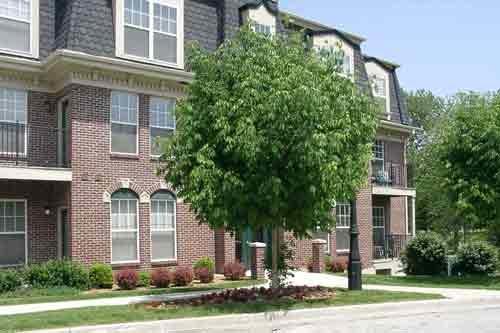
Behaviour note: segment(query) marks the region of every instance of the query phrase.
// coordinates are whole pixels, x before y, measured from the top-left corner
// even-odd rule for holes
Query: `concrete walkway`
[[[121,297],[89,300],[55,302],[51,303],[28,304],[7,306],[0,306],[0,316],[42,312],[70,309],[105,306],[116,306],[147,302],[152,301],[163,301],[192,298],[217,291],[212,289],[211,291],[195,292],[173,294],[149,296]],[[449,299],[454,300],[500,299],[500,291],[469,289],[459,289],[429,288],[377,285],[364,285],[363,288],[367,290],[380,290],[440,294]],[[290,278],[288,282],[293,285],[302,286],[317,286],[347,288],[347,278],[340,276],[328,274],[319,274],[296,271],[293,278]]]
[[[403,292],[414,292],[421,293],[440,294],[449,299],[457,299],[500,298],[500,291],[492,290],[470,289],[435,288],[412,287],[402,286],[376,285],[363,285],[363,289],[370,290],[381,290]],[[315,286],[319,285],[329,287],[348,288],[348,282],[346,277],[329,274],[318,274],[298,271],[294,273],[294,277],[289,279],[289,282],[294,285],[298,285]]]

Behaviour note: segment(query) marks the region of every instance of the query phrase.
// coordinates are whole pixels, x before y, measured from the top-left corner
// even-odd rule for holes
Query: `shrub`
[[[346,271],[347,267],[347,263],[345,261],[341,261],[335,260],[330,263],[330,267],[326,269],[334,273],[343,273]]]
[[[447,265],[446,256],[446,247],[444,242],[438,234],[431,232],[420,232],[408,244],[402,256],[402,261],[405,273],[409,275],[437,275],[443,273],[446,269]]]
[[[224,266],[224,275],[226,279],[233,280],[239,280],[243,277],[245,276],[246,270],[246,269],[241,263],[237,262],[232,262],[234,263],[229,263]]]
[[[215,264],[213,260],[211,258],[207,257],[204,257],[196,261],[193,267],[194,269],[203,268],[207,268],[210,270],[215,271]]]
[[[208,283],[213,281],[214,277],[215,268],[215,264],[212,259],[208,257],[204,257],[200,259],[194,264],[194,270],[195,278],[199,280],[203,283]]]
[[[31,287],[38,288],[47,288],[64,286],[84,290],[89,288],[89,273],[82,265],[68,260],[57,261],[53,260],[42,264],[33,265],[26,269],[26,281]]]
[[[113,274],[111,266],[104,264],[97,263],[91,266],[89,273],[90,286],[94,288],[104,288],[108,289],[113,287]]]
[[[324,259],[324,263],[325,269],[326,271],[330,271],[330,269],[332,265],[334,259],[329,255],[325,255]]]
[[[138,285],[139,277],[138,273],[134,270],[130,269],[126,269],[118,272],[115,275],[116,284],[121,288],[119,289],[127,290],[131,290],[136,289],[137,285]]]
[[[453,269],[455,274],[465,275],[469,274],[474,275],[486,275],[494,273],[496,270],[498,262],[498,255],[496,249],[492,246],[484,242],[476,242],[468,244],[460,246],[457,252],[457,259]]]
[[[151,275],[151,279],[152,285],[158,288],[168,288],[170,283],[172,279],[172,275],[170,271],[164,268],[158,268],[153,271]]]
[[[145,271],[141,271],[139,274],[139,278],[138,285],[140,287],[149,287],[151,284],[151,275],[149,272]]]
[[[197,279],[202,283],[209,283],[213,281],[214,279],[214,272],[208,268],[204,267],[199,268],[195,269],[195,274]]]
[[[0,293],[10,292],[15,291],[15,290],[20,288],[23,284],[23,275],[21,271],[17,270],[0,270]]]
[[[191,267],[181,266],[180,266],[175,269],[173,276],[173,282],[175,286],[186,286],[191,284],[193,280],[193,271]]]

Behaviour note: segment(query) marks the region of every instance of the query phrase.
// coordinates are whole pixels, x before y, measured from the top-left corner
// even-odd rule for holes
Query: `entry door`
[[[58,239],[59,237],[58,246],[58,255],[60,259],[67,258],[70,256],[68,242],[69,239],[68,210],[67,208],[60,208],[58,211]]]
[[[385,247],[385,207],[381,206],[380,207],[374,206],[373,209],[372,221],[373,231],[373,244],[375,251],[375,256],[383,256],[385,255],[384,251]]]

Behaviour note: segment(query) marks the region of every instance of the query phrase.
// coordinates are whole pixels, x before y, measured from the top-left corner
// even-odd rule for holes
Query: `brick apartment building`
[[[184,69],[184,48],[193,40],[208,50],[214,50],[226,39],[230,38],[243,22],[251,21],[257,32],[280,34],[289,29],[304,30],[310,37],[314,47],[340,45],[345,53],[344,72],[376,99],[385,110],[375,144],[370,180],[358,196],[358,213],[363,264],[371,268],[376,259],[397,256],[406,239],[414,232],[414,210],[415,190],[409,185],[405,152],[408,137],[413,129],[409,124],[396,74],[397,64],[361,54],[363,38],[280,11],[277,1],[199,0],[0,0],[0,266],[10,266],[67,257],[83,263],[104,262],[114,266],[143,268],[189,264],[203,256],[215,258],[219,270],[224,263],[238,259],[248,263],[248,240],[265,240],[265,233],[248,231],[236,236],[200,225],[181,198],[155,174],[158,154],[157,138],[170,135],[175,129],[174,102],[181,96],[194,75]],[[328,240],[328,252],[344,259],[348,251],[349,206],[339,202],[336,209],[338,225],[330,234],[317,234]],[[296,265],[304,265],[311,252],[311,240],[298,240],[296,252]]]

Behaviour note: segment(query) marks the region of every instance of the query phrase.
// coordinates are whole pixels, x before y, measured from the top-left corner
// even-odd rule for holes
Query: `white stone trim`
[[[148,193],[144,192],[142,192],[139,199],[140,203],[150,203],[150,195]]]
[[[103,202],[106,203],[111,203],[111,194],[109,192],[105,191],[103,194]]]
[[[266,244],[261,242],[254,242],[252,243],[248,243],[248,246],[251,248],[266,248]]]
[[[55,181],[68,182],[72,182],[72,170],[70,169],[59,168],[27,167],[22,167],[18,166],[14,167],[8,166],[0,166],[0,179],[32,180]]]
[[[416,190],[414,189],[407,189],[395,188],[387,186],[373,186],[372,189],[372,194],[377,195],[393,196],[408,197],[416,197]]]
[[[323,245],[327,244],[327,241],[323,239],[314,239],[313,241],[312,239],[312,244],[319,244]]]

